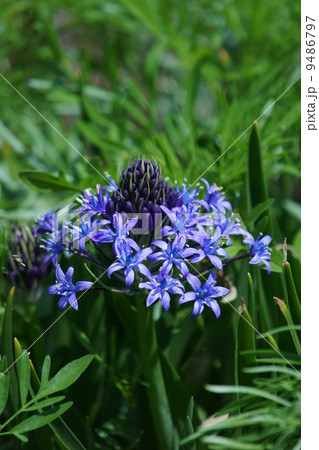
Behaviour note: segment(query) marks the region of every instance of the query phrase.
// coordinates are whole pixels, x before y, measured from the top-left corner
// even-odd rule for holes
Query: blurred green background
[[[127,162],[142,155],[158,160],[172,181],[187,178],[192,182],[229,147],[300,75],[299,58],[299,3],[290,1],[259,3],[252,1],[126,1],[53,1],[39,2],[2,0],[0,16],[0,71],[67,140],[100,171],[107,170],[116,178]],[[33,192],[22,182],[18,174],[25,170],[42,170],[58,175],[62,170],[68,180],[82,186],[93,185],[102,178],[1,78],[0,146],[1,150],[1,219],[33,218],[40,212],[61,204],[61,195]],[[270,196],[277,199],[274,207],[279,218],[284,221],[286,233],[294,233],[300,217],[298,204],[300,169],[299,149],[300,111],[300,84],[299,80],[259,121],[262,139],[265,169],[270,189]],[[205,174],[209,180],[223,186],[231,200],[245,209],[245,183],[249,131]]]
[[[274,226],[273,245],[280,245],[287,236],[296,286],[300,291],[300,79],[300,4],[291,0],[259,2],[251,0],[200,1],[140,0],[128,1],[82,0],[14,1],[2,0],[0,14],[0,73],[37,109],[39,114],[0,76],[0,221],[5,225],[24,220],[34,220],[39,214],[73,200],[81,189],[103,183],[102,174],[107,171],[117,180],[121,171],[129,161],[144,155],[159,162],[171,181],[195,180],[212,164],[204,176],[210,182],[222,186],[234,208],[244,220],[250,210],[247,177],[248,152],[251,129],[242,134],[259,117],[263,163],[270,198],[276,199],[271,208]],[[111,304],[90,294],[78,313],[70,313],[31,350],[36,365],[41,366],[45,354],[50,353],[54,369],[86,352],[95,353],[96,359],[86,378],[80,379],[69,395],[76,403],[68,417],[68,422],[88,448],[132,448],[139,435],[138,410],[145,401],[139,368]],[[184,384],[202,410],[201,419],[225,405],[225,399],[203,390],[204,383],[233,384],[235,312],[224,307],[219,323],[206,315],[203,322],[184,321],[188,313],[171,311],[158,321],[159,345],[181,377]],[[53,299],[49,302],[44,290],[37,305],[33,303],[24,304],[21,296],[15,310],[14,330],[25,348],[59,315]],[[19,175],[22,171],[44,171],[56,176],[63,184],[66,180],[74,185],[70,190],[43,189]],[[275,295],[285,295],[279,273],[273,273],[270,283],[253,271],[264,303]],[[237,308],[241,296],[248,297],[247,264],[236,268],[234,278],[238,291]],[[256,326],[263,332],[270,325],[261,321]],[[263,113],[286,89],[287,91],[267,112]],[[36,447],[40,435],[30,444]]]

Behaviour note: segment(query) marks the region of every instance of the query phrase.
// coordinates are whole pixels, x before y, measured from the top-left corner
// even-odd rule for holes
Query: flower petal
[[[181,298],[180,297],[179,304],[183,304],[183,303],[195,300],[196,296],[195,292],[191,292],[193,291],[185,293]]]
[[[175,286],[175,287],[168,288],[168,292],[172,294],[179,295],[183,295],[183,290],[180,288]]]
[[[198,291],[201,287],[201,283],[199,279],[195,276],[191,274],[190,273],[187,277],[187,280],[194,290],[195,292]]]
[[[161,301],[165,310],[167,311],[169,309],[170,305],[170,297],[167,291],[166,290],[162,296]]]
[[[215,300],[211,300],[206,302],[207,306],[209,306],[213,311],[217,319],[219,318],[221,312],[219,304]]]
[[[219,286],[215,286],[217,287],[214,287],[214,291],[216,291],[215,293],[210,296],[212,297],[222,297],[228,294],[229,290],[230,289],[223,287]]]
[[[71,306],[76,310],[78,310],[78,305],[75,293],[73,293],[69,296],[68,300]]]
[[[149,294],[146,301],[146,306],[148,307],[152,305],[160,296],[160,292],[157,292],[154,290],[149,293]]]
[[[258,254],[254,254],[256,255],[248,262],[251,264],[259,264],[257,263],[261,262],[261,258]]]
[[[63,296],[59,298],[58,306],[60,311],[64,310],[68,303],[68,298],[67,296]]]
[[[203,312],[204,308],[204,306],[202,302],[197,300],[194,302],[194,306],[193,311],[191,315],[191,317],[194,317],[199,315]]]
[[[144,275],[148,278],[152,277],[151,276],[151,274],[148,268],[143,264],[138,264],[137,267],[138,271]]]
[[[155,240],[151,243],[152,247],[153,245],[158,247],[162,249],[162,250],[166,250],[168,244],[167,243],[167,242],[160,240]]]
[[[154,284],[150,281],[146,282],[139,283],[139,288],[142,289],[148,289],[152,290],[154,288]]]
[[[85,281],[80,281],[76,283],[75,288],[77,292],[80,291],[86,290],[90,288],[93,284],[93,282]]]
[[[208,257],[210,260],[213,266],[217,268],[217,269],[222,271],[223,269],[223,265],[221,261],[217,256],[213,255],[208,255]]]
[[[146,248],[142,250],[141,250],[140,254],[138,256],[138,261],[139,263],[146,259],[153,251],[151,248]]]
[[[108,272],[107,272],[109,279],[111,275],[111,274],[116,271],[123,269],[125,266],[123,264],[116,262],[114,263],[108,268]]]
[[[131,268],[126,268],[125,271],[125,277],[126,287],[130,287],[134,281],[135,275],[134,270]]]
[[[74,284],[72,282],[73,272],[74,274],[74,269],[73,267],[69,267],[66,273],[65,274],[66,281],[70,284]]]
[[[56,267],[56,277],[57,281],[64,283],[67,283],[67,281],[65,277],[65,275],[61,268],[60,264],[57,264]]]
[[[59,291],[57,284],[57,283],[53,285],[48,288],[48,294],[53,295],[55,295],[59,293],[58,291]]]

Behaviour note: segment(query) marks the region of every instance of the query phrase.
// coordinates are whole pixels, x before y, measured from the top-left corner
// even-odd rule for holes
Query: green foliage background
[[[250,217],[254,187],[249,178],[249,144],[252,128],[245,132],[258,117],[261,140],[262,167],[269,197],[275,199],[270,209],[274,246],[282,244],[284,237],[288,239],[288,255],[296,288],[300,294],[300,39],[300,3],[286,0],[262,2],[233,0],[220,1],[140,0],[45,1],[2,0],[0,15],[0,72],[21,95],[0,76],[0,220],[8,228],[12,222],[35,219],[39,214],[73,200],[81,189],[103,182],[99,174],[108,171],[116,180],[125,164],[139,156],[157,160],[171,181],[187,179],[192,183],[208,168],[205,178],[222,186],[234,207],[244,220]],[[46,354],[50,354],[54,371],[88,352],[95,355],[95,360],[67,394],[74,404],[64,416],[67,423],[86,448],[149,448],[154,425],[148,418],[144,382],[137,352],[132,352],[128,326],[118,321],[116,301],[91,293],[80,305],[79,313],[69,312],[32,348],[31,359],[39,372]],[[225,407],[232,398],[231,390],[224,396],[204,389],[204,384],[233,385],[237,313],[225,304],[218,322],[208,314],[195,321],[185,320],[189,312],[171,311],[165,315],[159,312],[156,324],[159,346],[176,373],[175,382],[170,385],[169,401],[182,405],[173,417],[183,418],[189,405],[189,393],[195,397],[194,428],[206,417]],[[256,298],[254,308],[247,278],[248,264],[238,264],[230,274],[238,292],[235,308],[244,297],[255,326],[262,333],[282,325],[279,311],[272,299],[274,295],[286,300],[287,290],[281,271],[282,255],[273,253],[280,270],[267,279],[263,271],[251,270]],[[55,299],[46,296],[46,285],[35,294],[18,291],[14,305],[13,332],[25,349],[58,317]],[[67,188],[32,186],[20,172],[41,171],[56,176]],[[38,448],[44,436],[55,449],[54,433],[45,427],[29,434],[29,448]],[[2,321],[9,287],[2,283]],[[286,339],[287,358],[294,359],[295,349]],[[211,448],[234,448],[233,444],[215,441]],[[277,448],[293,448],[297,441],[287,439]],[[272,351],[258,339],[257,347],[265,352]],[[254,427],[251,442],[262,440]],[[15,447],[16,441],[7,440],[6,448]],[[269,448],[262,442],[256,448]],[[239,436],[250,431],[241,429]],[[192,435],[189,428],[183,436]]]

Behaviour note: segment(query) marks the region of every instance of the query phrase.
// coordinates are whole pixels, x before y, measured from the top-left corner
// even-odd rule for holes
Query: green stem
[[[290,310],[293,321],[296,324],[301,324],[301,308],[299,298],[295,286],[290,265],[288,262],[284,262],[282,266],[285,282],[287,292],[288,302],[287,302]]]
[[[34,399],[32,399],[22,407],[15,413],[2,425],[0,427],[1,430],[7,426],[12,420],[27,409],[33,402],[34,404]]]
[[[137,298],[138,333],[139,347],[140,355],[145,379],[148,384],[147,393],[155,430],[157,435],[158,442],[160,450],[172,450],[176,448],[174,440],[174,427],[169,406],[159,355],[155,329],[152,313],[152,309],[147,308],[141,298]]]

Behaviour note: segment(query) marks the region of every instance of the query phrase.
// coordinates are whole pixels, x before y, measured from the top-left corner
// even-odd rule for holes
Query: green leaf
[[[273,203],[274,203],[274,199],[268,199],[261,203],[260,203],[252,209],[246,218],[244,222],[246,227],[250,227],[249,226],[254,224],[258,220],[262,213],[263,213],[268,210]]]
[[[271,258],[270,262],[271,272],[278,273],[282,273],[282,266],[283,256],[282,251],[272,248],[271,251]],[[262,269],[267,270],[265,266],[263,266]]]
[[[294,324],[301,324],[301,308],[299,299],[295,285],[291,269],[289,262],[284,262],[282,266],[287,293],[288,299],[288,304]]]
[[[62,417],[58,417],[58,419],[54,423],[50,423],[49,426],[52,430],[58,443],[62,443],[67,449],[78,450],[85,450],[85,448],[79,440],[68,426],[64,421]],[[40,382],[37,374],[33,365],[32,361],[30,359],[32,378],[37,389],[40,387]]]
[[[66,411],[72,406],[73,402],[67,402],[42,413],[32,416],[28,418],[14,427],[10,430],[10,434],[19,433],[23,433],[40,428],[41,427],[50,423],[61,415]]]
[[[282,202],[282,208],[294,219],[300,223],[301,221],[301,205],[298,203],[290,199],[284,199]]]
[[[251,444],[246,442],[241,442],[237,439],[233,439],[220,436],[209,436],[203,438],[203,442],[206,444],[214,444],[220,446],[214,448],[222,448],[236,450],[263,450],[265,446],[255,444]]]
[[[259,397],[265,398],[279,404],[286,406],[291,406],[290,402],[276,395],[270,393],[264,390],[258,389],[253,387],[241,386],[237,386],[215,385],[207,385],[206,388],[209,392],[220,394],[232,393],[245,394],[250,394]]]
[[[14,362],[13,357],[12,331],[12,313],[13,305],[14,287],[10,290],[9,294],[6,307],[3,324],[1,348],[2,348],[2,352],[7,358],[7,362],[9,368]],[[13,366],[10,370],[10,390],[11,396],[10,396],[13,408],[14,411],[18,410],[19,404],[19,389],[17,375]]]
[[[254,235],[257,236],[258,236],[259,233],[263,233],[264,234],[267,228],[269,222],[269,218],[266,216],[265,216],[258,221],[254,230]]]
[[[67,181],[63,175],[58,177],[46,172],[36,171],[24,171],[19,173],[20,178],[29,186],[35,189],[43,191],[66,191],[70,190],[72,191],[79,192],[79,187]]]
[[[29,358],[28,354],[26,350],[24,350],[19,360],[20,363],[18,372],[19,378],[20,395],[21,405],[22,407],[25,403],[27,398],[30,382],[30,365]]]
[[[121,0],[121,2],[133,16],[135,16],[143,25],[147,27],[156,35],[161,35],[161,27],[160,16],[157,5],[157,2],[152,3],[152,7],[150,3],[144,0],[137,0],[133,2],[126,0]]]
[[[301,350],[300,341],[296,331],[294,327],[293,326],[294,324],[292,319],[291,314],[285,302],[282,300],[274,296],[274,300],[277,304],[280,310],[285,318],[287,323],[290,327],[290,331],[292,339],[298,355],[299,357],[301,354]]]
[[[92,361],[95,355],[87,355],[75,360],[68,364],[59,371],[53,378],[49,380],[47,384],[43,386],[41,384],[39,391],[36,396],[37,399],[54,393],[65,389],[74,383],[86,369]]]
[[[52,406],[53,404],[61,401],[65,399],[65,396],[61,395],[63,396],[57,396],[48,398],[30,406],[24,409],[26,411],[30,411],[39,410],[44,408],[48,406]]]
[[[248,278],[248,306],[251,312],[251,315],[253,323],[254,323],[255,319],[255,293],[253,281],[252,277],[250,273],[247,274]]]
[[[248,312],[244,303],[239,307],[238,311],[237,334],[235,367],[237,384],[252,385],[253,383],[253,375],[242,372],[244,367],[251,367],[256,365],[256,357],[252,355],[243,354],[242,352],[247,351],[255,351],[255,343],[254,330],[252,320]]]
[[[252,127],[252,130],[249,143],[248,162],[248,182],[250,202],[252,208],[256,208],[259,204],[263,204],[269,200],[265,177],[263,167],[261,147],[259,128],[256,121]],[[270,218],[269,214],[265,211],[259,215],[263,217],[269,217],[269,222],[266,232],[273,236]]]
[[[172,417],[174,423],[184,424],[185,418],[186,413],[187,415],[187,408],[189,407],[188,413],[192,415],[193,413],[193,404],[191,401],[190,396],[181,379],[178,373],[164,353],[159,350],[159,354],[162,371],[169,404]]]
[[[1,415],[7,403],[9,393],[9,389],[10,377],[9,371],[6,372],[7,366],[7,360],[6,356],[1,357],[0,366],[0,415]]]
[[[145,380],[148,384],[147,393],[149,403],[153,420],[153,423],[157,436],[159,448],[163,450],[174,449],[175,445],[174,428],[172,420],[171,413],[167,396],[159,354],[154,323],[152,315],[152,309],[146,307],[141,296],[137,300],[137,316],[140,356],[143,368]]]
[[[138,338],[137,337],[138,333],[137,330],[136,309],[128,299],[125,295],[119,293],[113,292],[112,295],[114,307],[118,315],[118,317],[121,322],[126,333],[132,342],[137,345]]]
[[[299,230],[296,234],[293,240],[293,246],[295,251],[298,255],[299,259],[301,255],[301,230]]]
[[[28,442],[28,438],[22,434],[17,433],[13,433],[15,437],[23,442]]]
[[[289,368],[276,365],[269,365],[265,366],[260,366],[256,367],[246,368],[245,371],[249,373],[271,373],[276,372],[286,374],[295,377],[299,379],[301,378],[301,374],[295,370]]]
[[[261,201],[263,203],[268,200],[268,196],[262,163],[261,145],[260,140],[260,136],[259,127],[256,121],[252,127],[252,130],[249,143],[248,173],[249,177],[249,184],[251,204],[253,208],[257,206]]]
[[[194,402],[194,398],[192,397],[191,396],[189,403],[186,418],[182,432],[181,437],[186,437],[191,435],[194,433],[194,429],[192,421],[193,419]],[[184,446],[185,450],[196,450],[196,442],[194,441],[195,442],[190,442],[189,444]]]
[[[51,360],[49,355],[47,355],[44,360],[42,368],[41,377],[41,387],[43,387],[47,386],[49,377],[49,374],[51,366]]]

